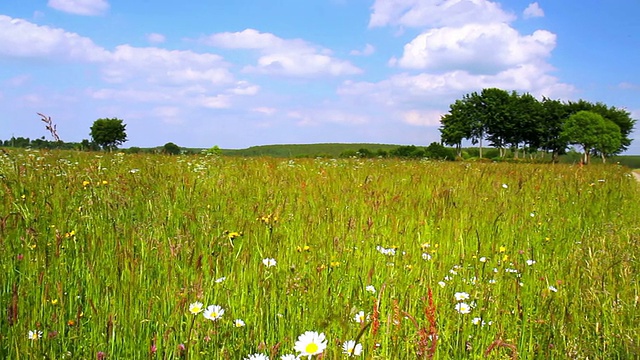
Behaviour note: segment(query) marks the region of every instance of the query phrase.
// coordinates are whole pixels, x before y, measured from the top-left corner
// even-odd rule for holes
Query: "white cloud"
[[[256,85],[250,83],[246,81],[238,81],[235,87],[230,89],[229,88],[229,92],[237,95],[254,95],[258,93],[260,89],[260,87]]]
[[[374,46],[370,44],[366,44],[363,50],[353,50],[349,53],[352,55],[357,56],[367,56],[371,55],[375,52],[375,48]]]
[[[73,14],[91,16],[100,15],[106,12],[109,8],[109,4],[107,0],[49,0],[47,5],[52,8],[61,11]]]
[[[305,42],[301,40],[284,40],[270,33],[262,33],[254,29],[246,29],[240,32],[226,32],[213,34],[202,39],[202,42],[208,45],[218,47],[236,49],[277,49],[289,47],[302,47],[306,46]]]
[[[535,31],[532,35],[522,36],[514,29],[504,23],[492,23],[490,24],[470,24],[460,27],[445,27],[430,30],[418,36],[404,47],[404,55],[396,62],[400,66],[405,68],[439,70],[463,69],[476,73],[495,73],[517,65],[540,62],[549,56],[555,46],[556,38],[555,34],[542,30]]]
[[[416,126],[436,126],[440,125],[440,120],[444,112],[439,111],[435,110],[411,110],[403,113],[402,115],[402,119],[405,123]]]
[[[523,15],[525,19],[529,18],[540,17],[544,17],[544,12],[537,2],[536,2],[529,4],[527,8],[523,11]]]
[[[248,49],[259,50],[262,54],[258,59],[256,65],[247,66],[243,69],[245,72],[307,77],[325,75],[337,76],[358,74],[363,71],[347,61],[338,59],[331,56],[331,51],[321,47],[314,46],[300,39],[282,39],[271,33],[262,33],[253,29],[247,29],[240,32],[229,32],[213,34],[200,40],[206,44],[212,46],[234,49]]]
[[[445,26],[458,26],[470,23],[480,23],[509,22],[515,20],[515,15],[502,10],[498,3],[486,0],[376,0],[372,8],[373,11],[370,18],[369,27],[378,27],[390,25],[394,25],[418,28],[425,28]]]
[[[157,33],[151,33],[147,35],[147,41],[152,44],[160,44],[165,42],[166,41],[166,37],[164,35]]]
[[[229,71],[221,56],[213,54],[195,52],[182,50],[168,50],[155,47],[140,48],[127,45],[119,45],[112,54],[110,60],[102,70],[106,80],[113,83],[119,83],[136,78],[141,78],[151,83],[171,85],[180,85],[196,83],[202,83],[214,85],[225,85],[233,82],[233,76]]]
[[[252,109],[251,110],[251,111],[256,112],[267,115],[270,115],[268,116],[275,114],[277,111],[277,109],[269,107],[257,107]]]
[[[6,56],[20,58],[39,58],[52,59],[52,61],[69,60],[95,62],[104,61],[109,55],[108,51],[94,44],[89,38],[83,37],[75,33],[65,31],[61,29],[44,26],[40,26],[24,20],[12,18],[4,15],[0,15],[0,56]]]

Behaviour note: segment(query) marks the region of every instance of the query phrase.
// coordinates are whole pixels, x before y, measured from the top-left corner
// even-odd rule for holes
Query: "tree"
[[[106,150],[110,151],[116,149],[116,147],[127,141],[126,132],[126,124],[123,124],[123,120],[115,118],[110,119],[108,118],[101,118],[94,122],[90,129],[91,130],[90,134],[94,142]]]
[[[173,155],[177,155],[181,153],[181,148],[177,145],[171,142],[167,143],[163,146],[163,152],[167,154]]]
[[[564,123],[570,114],[570,109],[559,100],[552,100],[548,98],[543,98],[542,104],[541,122],[540,120],[541,130],[541,138],[540,147],[543,149],[552,153],[552,160],[554,163],[558,161],[560,155],[564,154],[568,145],[568,140],[563,135],[563,131]]]
[[[612,106],[610,107],[600,102],[594,104],[584,100],[580,100],[576,102],[568,102],[566,106],[567,106],[572,114],[584,110],[593,112],[599,114],[604,118],[613,122],[619,127],[621,136],[621,141],[618,149],[614,152],[612,154],[620,153],[626,150],[633,140],[629,137],[633,131],[636,120],[631,118],[631,114],[626,110],[617,108]]]
[[[582,162],[585,164],[589,164],[591,152],[595,150],[600,142],[600,137],[605,131],[605,119],[599,114],[589,111],[582,110],[570,116],[565,123],[563,133],[568,140],[569,144],[580,145],[583,149],[584,152]]]
[[[595,153],[601,155],[603,163],[606,163],[606,157],[610,156],[616,153],[621,146],[622,142],[622,135],[619,126],[615,123],[607,119],[604,119],[604,124],[599,135],[598,142],[594,149]]]

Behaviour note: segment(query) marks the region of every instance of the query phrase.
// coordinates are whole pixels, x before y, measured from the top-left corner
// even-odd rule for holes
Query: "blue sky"
[[[243,148],[255,145],[287,143],[358,142],[426,145],[439,139],[439,119],[453,101],[472,91],[495,87],[563,100],[583,99],[628,109],[636,120],[640,118],[640,23],[640,2],[629,0],[541,1],[435,0],[285,0],[275,1],[145,0],[2,0],[0,10],[0,138],[49,136],[35,112],[51,115],[63,141],[79,141],[90,138],[89,129],[95,119],[115,116],[125,121],[129,140],[124,146],[152,147],[172,142],[185,147]],[[640,154],[640,144],[634,141],[628,153]]]

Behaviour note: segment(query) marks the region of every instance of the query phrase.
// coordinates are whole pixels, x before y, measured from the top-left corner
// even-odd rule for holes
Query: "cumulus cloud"
[[[178,85],[190,83],[204,83],[221,85],[233,83],[233,76],[229,71],[221,56],[213,54],[201,53],[185,50],[170,50],[154,47],[139,48],[128,45],[119,45],[111,54],[110,61],[103,67],[103,74],[106,80],[113,83],[119,83],[136,78],[141,78],[151,83],[171,85]]]
[[[108,58],[109,54],[105,49],[94,44],[92,40],[72,32],[68,32],[61,29],[37,25],[22,19],[17,19],[4,15],[0,15],[0,56],[19,58],[45,58],[54,61],[65,61],[70,60],[77,61],[100,62]]]
[[[457,26],[472,23],[480,23],[509,22],[515,20],[515,15],[502,10],[499,4],[488,0],[376,0],[372,8],[372,12],[369,23],[369,27],[378,27],[392,25],[420,28],[425,28],[445,26]]]
[[[524,10],[523,15],[525,19],[529,18],[540,17],[544,17],[544,12],[537,2],[536,2],[529,4],[527,8]]]
[[[349,53],[352,55],[357,56],[367,56],[371,55],[375,52],[375,48],[374,46],[370,44],[366,44],[364,48],[361,50],[353,50]]]
[[[358,74],[363,71],[347,61],[338,59],[332,56],[330,50],[310,44],[300,39],[283,39],[271,33],[263,33],[253,29],[247,29],[240,32],[228,32],[213,34],[200,40],[204,43],[211,46],[234,49],[247,49],[258,50],[262,54],[258,57],[256,65],[247,66],[242,70],[246,72],[292,76],[299,76],[303,77],[325,75],[338,76]]]
[[[109,8],[109,4],[107,0],[49,0],[47,5],[50,7],[60,11],[78,15],[92,16],[104,14]]]
[[[430,30],[418,36],[404,47],[404,53],[397,63],[400,67],[418,69],[440,70],[463,69],[476,73],[494,73],[520,64],[535,63],[544,60],[555,46],[556,38],[554,34],[544,30],[537,30],[532,35],[522,36],[515,29],[504,23],[492,23],[490,24],[470,24],[460,27],[445,27]]]

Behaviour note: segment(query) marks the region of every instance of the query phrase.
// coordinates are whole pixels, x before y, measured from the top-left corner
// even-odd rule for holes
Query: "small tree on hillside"
[[[585,164],[589,164],[591,152],[595,150],[600,142],[600,137],[605,131],[605,119],[599,114],[589,111],[579,111],[568,118],[564,125],[563,134],[568,140],[569,144],[580,145],[583,149],[584,152],[582,162]]]
[[[110,119],[108,118],[100,119],[95,121],[90,129],[91,130],[90,134],[94,142],[99,145],[105,150],[111,151],[117,148],[118,146],[127,141],[126,132],[126,124],[123,124],[123,120],[115,118]]]

